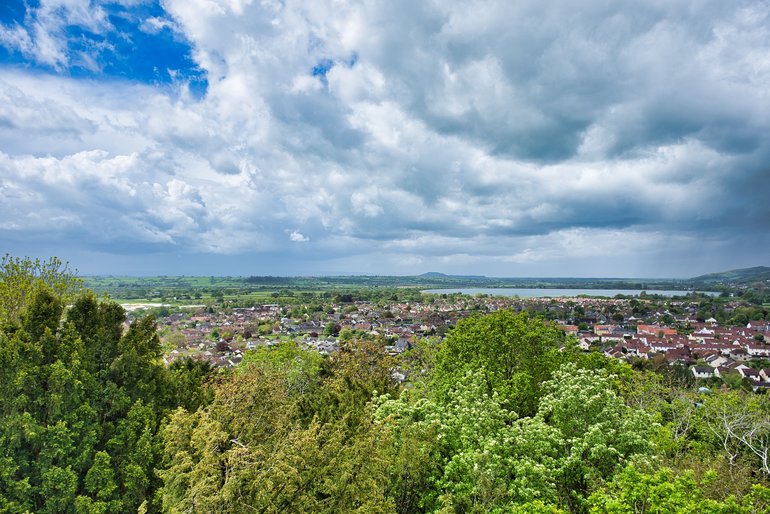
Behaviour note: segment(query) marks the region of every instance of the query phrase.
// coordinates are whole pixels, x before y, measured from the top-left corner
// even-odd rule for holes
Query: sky
[[[320,275],[352,273],[406,275],[430,272],[500,276],[684,277],[770,263],[770,2],[763,0],[509,1],[369,0],[1,0],[0,5],[0,253],[36,257],[58,256],[85,275]]]

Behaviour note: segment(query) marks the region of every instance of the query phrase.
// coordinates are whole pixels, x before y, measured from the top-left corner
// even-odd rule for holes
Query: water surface
[[[612,298],[617,295],[638,296],[643,292],[649,295],[659,295],[669,297],[686,295],[692,291],[670,290],[611,289],[573,289],[561,288],[557,289],[535,288],[452,288],[448,289],[429,289],[422,292],[432,294],[452,294],[459,293],[469,295],[483,294],[493,296],[519,297],[526,298],[549,297],[575,297],[579,296],[608,297]],[[697,291],[711,296],[718,296],[719,292],[707,292]]]

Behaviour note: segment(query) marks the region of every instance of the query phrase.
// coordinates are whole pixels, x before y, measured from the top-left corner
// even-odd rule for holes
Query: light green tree
[[[75,272],[71,270],[67,264],[54,257],[46,261],[42,261],[38,259],[20,258],[5,254],[0,261],[0,324],[8,322],[18,322],[21,316],[22,309],[26,306],[36,287],[44,284],[50,290],[52,295],[65,303],[82,290],[82,280],[77,277]]]
[[[447,509],[457,512],[511,511],[528,504],[528,509],[542,508],[546,512],[562,505],[575,512],[585,511],[585,497],[634,457],[649,455],[653,449],[649,440],[655,425],[648,413],[628,408],[614,389],[614,377],[605,371],[581,369],[569,363],[555,372],[553,379],[543,384],[544,395],[539,402],[536,416],[517,419],[516,414],[506,409],[496,391],[489,392],[484,370],[468,372],[443,399],[414,398],[405,392],[397,399],[380,397],[376,417],[393,429],[394,445],[410,445],[408,438],[421,434],[432,434],[435,439],[432,454],[437,462],[436,467],[423,467],[423,472],[432,475],[420,483],[434,484],[434,490],[427,489],[423,495],[431,506],[428,510]]]
[[[749,494],[745,495],[740,501],[731,496],[721,501],[707,498],[703,488],[706,482],[719,480],[715,474],[710,474],[701,481],[696,480],[690,471],[678,475],[668,468],[652,472],[644,472],[633,466],[629,466],[624,469],[604,488],[593,493],[588,502],[591,514],[634,514],[638,513],[683,514],[699,513],[730,514],[758,514],[766,512],[770,509],[770,489],[756,484]]]
[[[460,321],[443,342],[436,357],[433,379],[433,387],[437,394],[446,396],[453,386],[470,370],[484,370],[484,379],[489,389],[495,391],[506,408],[517,411],[520,415],[533,415],[537,407],[537,402],[541,394],[541,385],[559,365],[570,358],[570,351],[561,351],[566,342],[564,334],[552,325],[525,313],[515,314],[509,310],[501,310],[488,315],[473,317]]]

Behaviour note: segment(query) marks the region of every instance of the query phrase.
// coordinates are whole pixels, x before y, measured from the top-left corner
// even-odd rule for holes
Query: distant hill
[[[708,274],[692,278],[691,282],[712,283],[734,283],[741,284],[758,282],[770,280],[770,267],[761,266],[739,269],[716,273]]]
[[[443,273],[437,272],[427,272],[418,276],[418,278],[431,278],[454,279],[487,279],[487,277],[482,275],[448,275]]]

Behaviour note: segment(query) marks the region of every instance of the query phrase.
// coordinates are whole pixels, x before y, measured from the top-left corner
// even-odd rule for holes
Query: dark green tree
[[[48,265],[5,257],[0,275],[0,292],[5,295],[0,304],[0,414],[0,512],[55,512],[100,513],[135,511],[143,504],[152,511],[152,499],[161,482],[156,473],[162,447],[159,429],[165,416],[180,403],[195,408],[206,401],[200,391],[206,370],[193,367],[169,371],[160,361],[160,348],[153,318],[144,318],[133,323],[124,334],[125,313],[119,305],[109,301],[101,301],[88,291],[73,297],[78,281],[54,259]],[[65,305],[72,303],[65,315]]]

